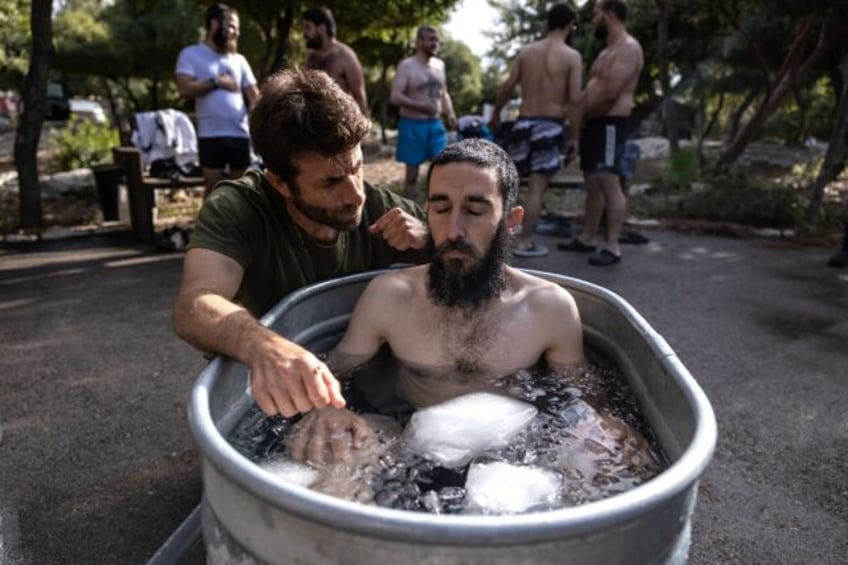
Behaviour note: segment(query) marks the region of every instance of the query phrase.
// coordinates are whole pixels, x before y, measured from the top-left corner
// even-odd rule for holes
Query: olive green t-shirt
[[[354,231],[340,233],[335,244],[325,246],[314,242],[297,228],[287,211],[285,200],[269,183],[261,171],[250,171],[241,179],[220,183],[206,200],[196,219],[188,248],[204,248],[216,251],[237,261],[244,269],[243,279],[234,299],[259,318],[290,292],[316,282],[370,270],[385,268],[395,263],[421,263],[429,259],[423,250],[399,251],[391,247],[380,234],[369,234],[368,227],[389,209],[397,206],[424,221],[425,215],[418,205],[387,190],[365,185],[366,200],[361,223]]]

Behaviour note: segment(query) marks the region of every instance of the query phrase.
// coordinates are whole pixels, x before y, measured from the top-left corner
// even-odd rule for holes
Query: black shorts
[[[224,170],[229,164],[229,170],[245,170],[250,164],[250,138],[234,137],[204,137],[198,139],[199,164],[203,168]]]
[[[619,176],[624,176],[626,172],[622,162],[625,148],[627,128],[629,117],[606,116],[593,119],[586,123],[581,135],[580,144],[580,167],[584,174],[589,174],[599,172],[609,172]]]

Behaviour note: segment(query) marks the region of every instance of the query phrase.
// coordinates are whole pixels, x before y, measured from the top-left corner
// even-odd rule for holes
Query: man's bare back
[[[565,118],[570,104],[579,100],[582,68],[581,58],[578,52],[553,35],[524,47],[516,63],[521,91],[521,101],[520,112],[521,116]]]

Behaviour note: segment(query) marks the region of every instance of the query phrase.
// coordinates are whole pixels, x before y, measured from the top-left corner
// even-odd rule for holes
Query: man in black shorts
[[[223,4],[214,4],[207,10],[205,40],[181,50],[176,67],[176,84],[181,96],[195,100],[197,123],[199,160],[205,183],[205,197],[221,179],[240,177],[250,164],[250,144],[248,128],[248,111],[244,99],[252,106],[258,98],[257,82],[247,61],[237,50],[240,26],[238,12]]]
[[[581,165],[586,181],[585,221],[580,236],[567,244],[558,244],[560,250],[593,253],[589,259],[590,264],[600,266],[612,265],[621,262],[619,241],[625,218],[626,202],[620,179],[625,173],[622,163],[626,142],[626,125],[634,104],[634,95],[643,63],[643,53],[639,42],[628,34],[624,23],[627,15],[627,3],[623,0],[599,0],[594,8],[592,21],[596,37],[605,41],[606,46],[592,66],[589,79],[582,98],[584,125],[580,142]],[[606,214],[607,229],[604,239],[598,246],[595,241],[603,214]]]

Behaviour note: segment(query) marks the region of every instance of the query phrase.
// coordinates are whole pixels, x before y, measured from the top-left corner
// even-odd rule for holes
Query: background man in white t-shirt
[[[213,4],[206,12],[206,35],[200,43],[184,48],[179,55],[176,67],[176,84],[181,97],[195,99],[196,107],[199,159],[205,183],[205,196],[209,193],[222,178],[239,178],[250,163],[250,143],[248,125],[248,109],[244,99],[252,107],[259,95],[255,77],[247,61],[237,50],[240,25],[238,12],[223,4]]]

